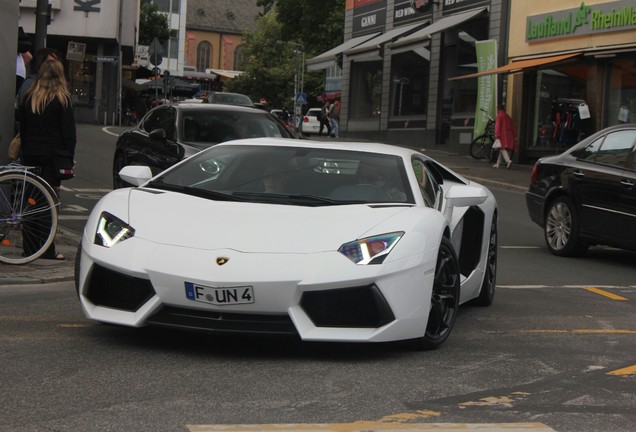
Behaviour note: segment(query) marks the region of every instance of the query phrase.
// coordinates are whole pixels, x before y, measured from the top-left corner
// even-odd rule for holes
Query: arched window
[[[197,71],[201,72],[205,72],[206,69],[210,67],[210,61],[212,54],[212,47],[210,43],[206,41],[203,41],[197,45],[196,67]]]
[[[244,45],[240,45],[235,48],[234,55],[234,70],[244,70],[243,66],[244,58]]]

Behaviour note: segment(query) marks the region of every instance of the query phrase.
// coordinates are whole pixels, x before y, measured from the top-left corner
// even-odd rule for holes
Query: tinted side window
[[[600,149],[596,154],[595,162],[624,168],[627,158],[633,147],[636,137],[636,131],[618,131],[607,135]]]
[[[575,155],[577,158],[591,162],[599,163],[624,168],[628,157],[633,148],[636,137],[636,131],[626,130],[611,133],[594,141],[584,148],[578,151]]]
[[[166,109],[162,108],[159,108],[150,112],[146,117],[143,124],[143,129],[149,133],[156,129],[160,128],[162,115],[161,113]]]
[[[413,169],[418,182],[419,188],[425,203],[428,207],[437,208],[439,201],[439,186],[423,162],[417,159],[412,161]]]

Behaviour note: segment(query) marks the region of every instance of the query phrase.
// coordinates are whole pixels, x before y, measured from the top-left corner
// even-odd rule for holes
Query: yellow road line
[[[556,432],[552,428],[540,423],[484,423],[480,424],[472,423],[436,423],[424,424],[420,423],[400,424],[362,421],[358,422],[335,424],[257,424],[235,425],[185,425],[190,432],[281,432],[348,432],[379,431],[388,432],[392,431],[409,432],[422,432],[431,431],[454,432],[479,431],[496,432],[522,432],[526,431],[539,432]]]
[[[520,330],[520,332],[525,333],[550,334],[636,334],[636,330],[609,329],[576,329],[572,330],[554,329],[544,329],[542,330]]]
[[[587,287],[586,290],[614,300],[623,301],[627,301],[628,299],[609,292],[604,290],[599,289],[594,287]]]
[[[607,374],[611,375],[620,376],[632,375],[636,374],[636,365],[632,366],[620,369],[609,372]]]

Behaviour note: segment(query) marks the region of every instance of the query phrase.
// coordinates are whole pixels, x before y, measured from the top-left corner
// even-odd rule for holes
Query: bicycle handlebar
[[[488,117],[490,121],[494,121],[494,120],[490,115],[488,111],[482,108],[480,108],[481,111],[487,114]]]

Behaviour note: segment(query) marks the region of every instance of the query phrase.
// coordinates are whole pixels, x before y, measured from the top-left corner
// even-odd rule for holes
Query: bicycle
[[[493,152],[492,146],[495,140],[495,134],[494,130],[495,124],[495,120],[491,117],[487,111],[482,108],[479,109],[488,115],[488,120],[484,132],[472,141],[470,147],[470,153],[472,157],[479,160],[488,156],[492,162],[495,152]]]
[[[35,168],[13,163],[5,166],[0,166],[0,262],[8,264],[25,264],[33,261],[41,256],[53,242],[58,226],[58,211],[59,201],[53,188],[43,179],[35,173]]]

